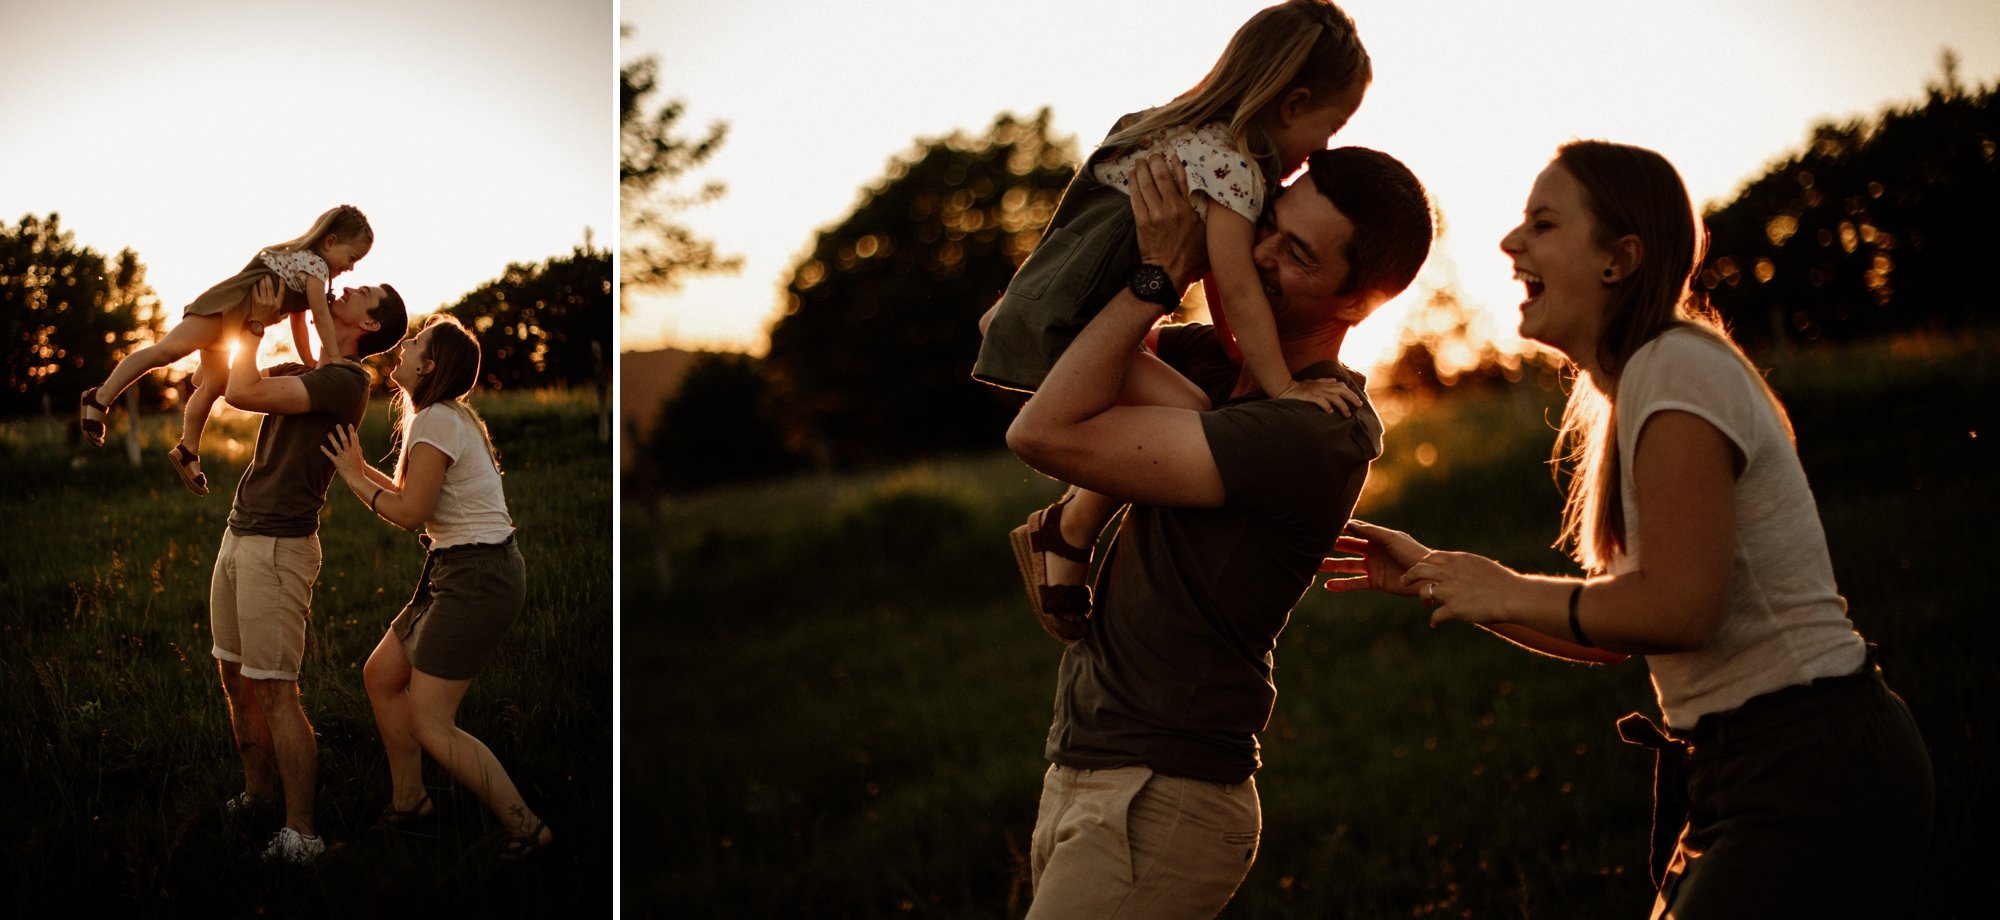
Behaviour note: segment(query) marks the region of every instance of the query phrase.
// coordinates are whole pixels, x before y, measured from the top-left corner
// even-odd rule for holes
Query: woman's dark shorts
[[[465,680],[476,676],[490,659],[505,631],[518,616],[525,604],[525,565],[512,536],[502,543],[453,546],[428,553],[415,594],[391,624],[413,666],[427,675],[450,680]]]

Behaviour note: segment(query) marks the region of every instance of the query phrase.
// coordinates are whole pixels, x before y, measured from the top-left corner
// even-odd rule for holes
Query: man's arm
[[[243,341],[232,363],[224,397],[230,404],[244,410],[269,414],[300,414],[312,411],[311,399],[303,381],[292,377],[265,378],[257,364],[257,353],[261,344],[261,330],[255,332],[246,324]],[[253,312],[269,310],[275,303],[277,296],[274,286],[267,277],[252,288]]]
[[[1154,406],[1122,406],[1117,403],[1129,363],[1160,313],[1158,307],[1125,289],[1113,298],[1068,348],[1007,431],[1008,446],[1027,463],[1050,476],[1124,500],[1161,506],[1218,507],[1225,497],[1221,477],[1203,431],[1199,412]],[[1141,262],[1163,266],[1181,288],[1200,274],[1206,263],[1202,226],[1177,184],[1183,180],[1157,155],[1142,162],[1133,174],[1132,199]]]

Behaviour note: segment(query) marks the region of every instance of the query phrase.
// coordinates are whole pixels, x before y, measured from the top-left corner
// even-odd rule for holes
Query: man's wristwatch
[[[247,320],[243,327],[245,332],[252,337],[261,337],[265,331],[265,323],[255,320]]]
[[[1159,306],[1163,314],[1172,313],[1180,307],[1181,291],[1164,267],[1148,263],[1143,263],[1134,267],[1128,275],[1128,288],[1140,299]]]

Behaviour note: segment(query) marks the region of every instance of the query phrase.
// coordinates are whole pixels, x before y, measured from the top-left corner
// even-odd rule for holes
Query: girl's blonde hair
[[[1725,345],[1757,383],[1789,433],[1790,421],[1774,393],[1732,339],[1692,282],[1706,247],[1706,233],[1677,171],[1663,156],[1649,149],[1585,139],[1561,146],[1554,161],[1579,181],[1592,216],[1597,245],[1608,250],[1626,234],[1641,240],[1641,262],[1617,285],[1606,308],[1595,354],[1600,380],[1580,370],[1567,402],[1551,462],[1559,481],[1565,465],[1571,469],[1558,547],[1567,545],[1573,558],[1589,572],[1603,572],[1627,548],[1614,396],[1623,369],[1640,348],[1670,328],[1687,328]]]
[[[1113,132],[1101,146],[1114,152],[1129,148],[1155,136],[1216,121],[1225,122],[1239,152],[1262,159],[1276,154],[1262,137],[1252,138],[1256,117],[1294,88],[1306,88],[1320,105],[1352,86],[1366,86],[1372,79],[1372,64],[1350,17],[1330,0],[1288,0],[1258,12],[1233,35],[1219,60],[1199,83],[1169,103],[1146,111]]]
[[[397,477],[400,481],[407,460],[406,435],[417,414],[429,406],[443,403],[469,421],[479,433],[497,472],[501,470],[499,456],[484,422],[466,400],[479,378],[481,352],[478,341],[455,317],[441,313],[432,315],[418,334],[430,333],[423,358],[434,363],[433,370],[418,381],[411,390],[398,389],[395,399],[397,418],[391,438],[398,448]]]
[[[328,235],[332,235],[347,239],[361,238],[373,242],[372,228],[364,214],[355,206],[343,204],[323,213],[305,234],[293,240],[271,246],[266,249],[282,252],[295,252],[309,249],[316,250]]]

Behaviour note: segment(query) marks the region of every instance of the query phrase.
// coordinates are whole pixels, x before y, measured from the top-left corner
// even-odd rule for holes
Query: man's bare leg
[[[250,684],[268,728],[274,752],[276,769],[283,791],[287,826],[304,836],[316,836],[313,816],[317,758],[317,742],[299,700],[297,682],[287,680],[252,680]]]
[[[222,683],[231,716],[232,732],[243,763],[245,778],[245,791],[250,797],[268,802],[277,801],[276,755],[268,725],[263,711],[254,698],[249,679],[241,676],[239,663],[218,659]]]

